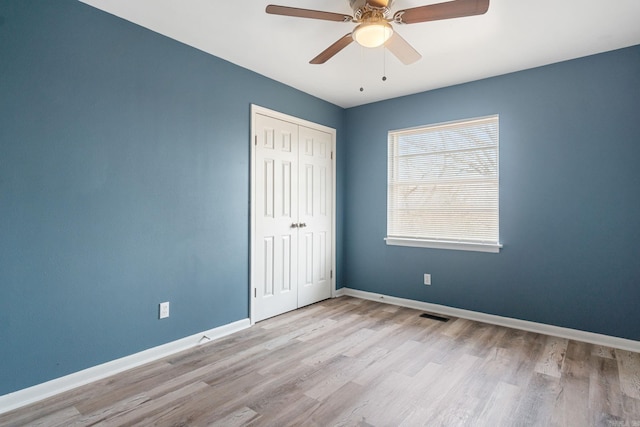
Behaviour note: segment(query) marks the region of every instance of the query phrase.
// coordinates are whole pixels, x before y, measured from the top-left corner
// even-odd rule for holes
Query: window
[[[497,252],[501,246],[499,242],[498,115],[388,132],[388,192],[387,215],[387,245],[396,245]]]

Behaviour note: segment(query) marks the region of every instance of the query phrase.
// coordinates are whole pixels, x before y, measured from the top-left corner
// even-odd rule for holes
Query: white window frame
[[[401,219],[396,220],[393,214],[407,210],[406,205],[411,203],[407,198],[403,199],[398,194],[403,183],[399,176],[403,171],[398,159],[404,156],[397,153],[398,138],[409,136],[426,135],[433,133],[465,127],[472,128],[475,123],[479,125],[494,121],[499,130],[499,115],[488,116],[391,131],[388,134],[388,178],[387,201],[387,236],[385,240],[387,245],[462,250],[498,253],[503,246],[499,241],[499,131],[495,136],[495,156],[496,160],[495,169],[485,180],[490,185],[495,185],[496,192],[489,195],[494,204],[495,216],[492,220],[495,229],[492,228],[495,238],[481,239],[468,236],[450,239],[443,237],[446,233],[431,236],[425,235],[417,236],[410,233],[408,224],[401,224]],[[417,156],[437,156],[442,154],[435,150],[421,152]],[[456,175],[458,183],[463,184],[465,179],[465,175]],[[474,149],[465,148],[458,151],[473,151]],[[450,207],[443,203],[439,206],[446,209]],[[450,186],[452,181],[450,177],[446,183]],[[438,183],[430,177],[430,183]],[[420,210],[417,204],[412,209]],[[479,180],[476,174],[474,181]],[[486,145],[481,148],[487,150]],[[408,154],[407,158],[415,154]],[[396,229],[392,230],[395,224]],[[404,208],[399,205],[403,204]]]

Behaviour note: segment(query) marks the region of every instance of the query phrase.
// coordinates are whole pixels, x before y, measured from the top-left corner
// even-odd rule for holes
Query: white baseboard
[[[636,352],[640,352],[640,341],[636,341],[627,339],[583,331],[550,325],[517,319],[510,318],[478,312],[461,309],[413,300],[400,298],[358,290],[347,288],[340,288],[335,296],[349,296],[401,306],[447,316],[467,319],[517,329],[569,339]]]
[[[250,319],[243,319],[238,321],[180,339],[127,356],[40,384],[8,394],[0,396],[0,414],[4,413],[89,383],[171,355],[196,346],[201,343],[220,338],[250,327]]]

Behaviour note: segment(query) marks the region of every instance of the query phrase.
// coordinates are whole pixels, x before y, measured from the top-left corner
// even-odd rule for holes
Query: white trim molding
[[[345,295],[346,295],[345,290],[346,288],[342,287],[344,288],[340,288],[336,290],[335,289],[334,298],[336,298],[341,297]]]
[[[247,318],[199,333],[102,364],[11,393],[0,396],[0,414],[13,410],[75,388],[160,359],[209,341],[221,338],[250,327],[250,322]]]
[[[497,244],[464,242],[446,241],[442,240],[440,241],[424,239],[412,238],[386,237],[385,240],[387,245],[399,246],[416,247],[439,249],[458,250],[483,252],[494,253],[499,253],[503,245],[499,243]]]
[[[369,300],[416,309],[446,316],[462,318],[475,321],[558,337],[635,352],[640,352],[640,341],[632,340],[584,331],[528,321],[456,308],[430,303],[379,294],[347,288],[341,288],[339,294]]]

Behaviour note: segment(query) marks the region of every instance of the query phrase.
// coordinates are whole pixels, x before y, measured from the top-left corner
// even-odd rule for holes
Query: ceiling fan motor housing
[[[393,3],[393,0],[380,1],[358,0],[349,0],[350,7],[354,11],[354,15],[356,18],[360,15],[364,13],[365,11],[373,9],[384,10],[385,14],[390,9]]]
[[[386,3],[386,7],[389,8],[391,7],[394,0],[388,0],[380,2],[381,1],[375,1],[371,2],[368,0],[349,0],[350,5],[353,10],[358,9],[363,7],[370,2],[372,6],[376,6],[377,4]]]

